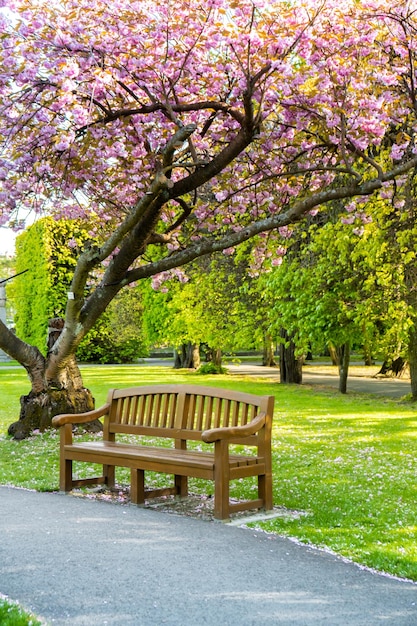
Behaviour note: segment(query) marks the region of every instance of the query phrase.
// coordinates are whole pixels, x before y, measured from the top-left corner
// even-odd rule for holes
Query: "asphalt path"
[[[121,505],[50,493],[41,493],[0,486],[0,592],[13,598],[55,626],[218,626],[384,626],[417,626],[417,585],[365,570],[332,554],[299,544],[285,538],[219,522],[209,522],[129,505]]]

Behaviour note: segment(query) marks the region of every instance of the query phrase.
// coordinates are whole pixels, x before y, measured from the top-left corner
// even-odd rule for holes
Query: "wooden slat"
[[[153,426],[152,421],[153,398],[155,396],[151,395],[147,395],[145,400],[146,402],[143,421],[144,425],[149,426]]]
[[[132,403],[131,407],[129,423],[131,425],[135,425],[136,423],[138,411],[138,398],[139,397],[135,396],[132,399]]]
[[[241,403],[241,420],[240,425],[244,426],[245,425],[248,423],[248,407],[247,403]]]
[[[233,399],[232,404],[232,426],[235,427],[239,425],[239,403]]]
[[[211,397],[206,397],[205,402],[205,416],[204,429],[208,429],[212,428],[213,422],[213,398]]]
[[[124,399],[122,398],[118,398],[116,401],[115,421],[115,422],[120,424],[121,422],[123,406]]]
[[[223,402],[223,415],[222,426],[227,427],[230,425],[230,400],[226,398]]]
[[[153,425],[156,427],[160,426],[161,422],[161,396],[160,394],[156,394],[154,400],[154,414]]]
[[[178,398],[177,394],[173,393],[172,392],[169,396],[169,414],[168,427],[173,428],[177,425],[175,424],[177,405],[177,398]]]
[[[161,414],[160,423],[160,427],[164,428],[167,427],[168,423],[168,416],[169,398],[168,394],[161,394],[161,406],[160,410]]]
[[[207,408],[206,405],[207,404],[205,396],[198,396],[197,404],[195,414],[195,418],[190,423],[190,429],[203,430],[204,419],[205,411],[210,412],[210,409]],[[210,407],[210,399],[208,399],[208,404]]]
[[[132,398],[130,397],[128,398],[126,398],[124,405],[124,412],[123,419],[123,423],[128,424],[130,421],[131,402]]]
[[[213,428],[217,428],[222,426],[221,421],[221,413],[222,399],[220,398],[216,398],[214,399],[213,420]]]
[[[138,405],[137,416],[135,424],[138,426],[142,426],[143,425],[146,396],[142,395],[139,398]]]

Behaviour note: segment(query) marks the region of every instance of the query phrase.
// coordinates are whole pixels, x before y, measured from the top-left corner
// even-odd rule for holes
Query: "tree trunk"
[[[269,335],[266,335],[264,339],[263,354],[262,365],[264,366],[273,367],[277,365],[275,358],[274,351],[274,345],[272,339]]]
[[[74,368],[74,362],[66,370],[66,375],[61,377],[67,381],[58,388],[53,382],[41,392],[32,391],[27,395],[21,396],[20,401],[21,408],[19,420],[11,424],[8,429],[8,434],[17,439],[23,439],[27,437],[35,430],[43,431],[51,427],[52,418],[56,415],[64,413],[83,413],[94,409],[94,398],[89,390],[81,386],[74,386],[72,375]],[[96,432],[101,429],[101,424],[96,420],[88,429]]]
[[[413,317],[413,324],[409,331],[408,352],[408,361],[410,376],[411,388],[411,392],[412,400],[415,401],[417,400],[417,320]]]
[[[295,343],[290,339],[286,330],[282,329],[279,336],[286,341],[280,344],[280,383],[289,383],[302,384],[302,369],[303,359],[295,356]]]
[[[188,342],[183,344],[177,349],[174,350],[174,368],[177,369],[185,368],[188,369],[197,369],[200,365],[199,345]]]
[[[51,427],[52,418],[56,415],[64,413],[83,413],[94,409],[94,399],[90,391],[84,387],[81,374],[74,355],[68,358],[65,364],[56,370],[55,365],[52,369],[57,372],[55,376],[50,376],[51,362],[57,357],[52,353],[52,348],[60,334],[63,326],[62,319],[56,318],[49,321],[47,345],[49,351],[46,359],[40,358],[31,366],[26,366],[30,378],[32,382],[32,389],[29,394],[20,397],[20,403],[21,407],[19,420],[11,424],[8,429],[8,434],[19,440],[26,438],[35,430],[43,431]],[[93,431],[101,430],[102,424],[97,420],[88,426],[88,430]]]
[[[339,365],[339,391],[345,395],[347,391],[347,383],[348,373],[350,358],[350,346],[348,342],[347,342],[341,346],[337,347],[337,354]]]
[[[340,362],[337,349],[331,344],[329,344],[328,347],[329,354],[333,365],[338,366],[339,366]]]
[[[212,361],[218,368],[222,367],[222,352],[220,348],[216,348],[212,350]]]
[[[206,362],[210,362],[217,366],[218,367],[222,367],[222,352],[220,348],[215,348],[207,347],[205,354]]]

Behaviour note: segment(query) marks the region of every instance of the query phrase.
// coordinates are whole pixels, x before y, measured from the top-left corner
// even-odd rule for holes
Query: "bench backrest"
[[[110,390],[107,401],[111,406],[109,414],[105,419],[104,428],[104,437],[111,439],[115,433],[148,434],[146,435],[170,437],[174,439],[189,439],[200,440],[202,431],[214,428],[242,426],[248,424],[258,413],[265,412],[268,416],[267,430],[271,428],[274,397],[270,396],[261,396],[217,388],[189,385],[155,385],[149,386]],[[254,436],[243,440],[246,445],[258,445],[258,437]]]

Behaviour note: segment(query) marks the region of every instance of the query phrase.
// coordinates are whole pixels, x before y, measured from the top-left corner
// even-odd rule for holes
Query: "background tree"
[[[257,347],[259,340],[253,314],[254,309],[249,292],[249,286],[252,280],[248,273],[250,260],[250,250],[235,255],[217,253],[210,257],[196,260],[187,269],[187,279],[179,273],[180,280],[174,279],[163,282],[161,288],[166,295],[163,299],[159,293],[153,291],[156,305],[151,304],[144,318],[153,318],[155,309],[159,308],[156,319],[164,319],[154,340],[158,343],[174,346],[176,353],[176,367],[199,367],[201,358],[212,361],[217,368],[222,366],[222,353],[235,351],[239,349]],[[150,292],[147,297],[148,302],[153,299]],[[161,310],[161,304],[166,309],[164,314]]]
[[[301,233],[307,238],[299,244],[296,254],[290,249],[283,263],[268,277],[269,291],[273,296],[272,317],[276,319],[275,323],[287,330],[283,340],[291,338],[296,355],[303,357],[310,348],[321,350],[326,346],[334,346],[336,354],[340,380],[339,390],[346,394],[350,352],[352,345],[359,346],[367,341],[364,336],[376,314],[365,318],[362,304],[365,298],[363,286],[367,273],[364,267],[360,267],[364,262],[356,252],[357,238],[352,231],[353,227],[340,223],[340,216],[336,216],[336,222],[329,221],[318,229],[314,223],[307,232]]]
[[[51,212],[60,217],[85,217],[93,226],[92,239],[81,251],[69,285],[64,326],[45,356],[34,346],[27,344],[0,324],[0,346],[27,369],[31,382],[30,404],[42,409],[42,427],[52,415],[51,391],[58,389],[69,410],[81,410],[73,401],[74,392],[84,393],[81,378],[74,368],[74,352],[120,290],[134,282],[183,265],[203,255],[233,247],[262,232],[273,231],[338,198],[362,197],[378,192],[417,164],[414,146],[416,115],[414,80],[416,18],[409,3],[377,1],[301,0],[297,3],[212,0],[203,3],[179,1],[174,8],[161,0],[135,2],[68,0],[57,3],[3,0],[1,13],[0,88],[0,194],[2,223],[20,221],[20,211]],[[9,430],[16,437],[24,437],[34,425],[23,415]]]
[[[372,306],[380,312],[380,324],[383,328],[383,341],[381,349],[385,362],[408,362],[410,373],[412,399],[417,400],[417,293],[416,288],[417,268],[416,183],[416,171],[411,171],[401,187],[392,199],[370,202],[373,218],[373,222],[367,226],[368,240],[368,254],[373,259],[373,270],[370,274]]]

